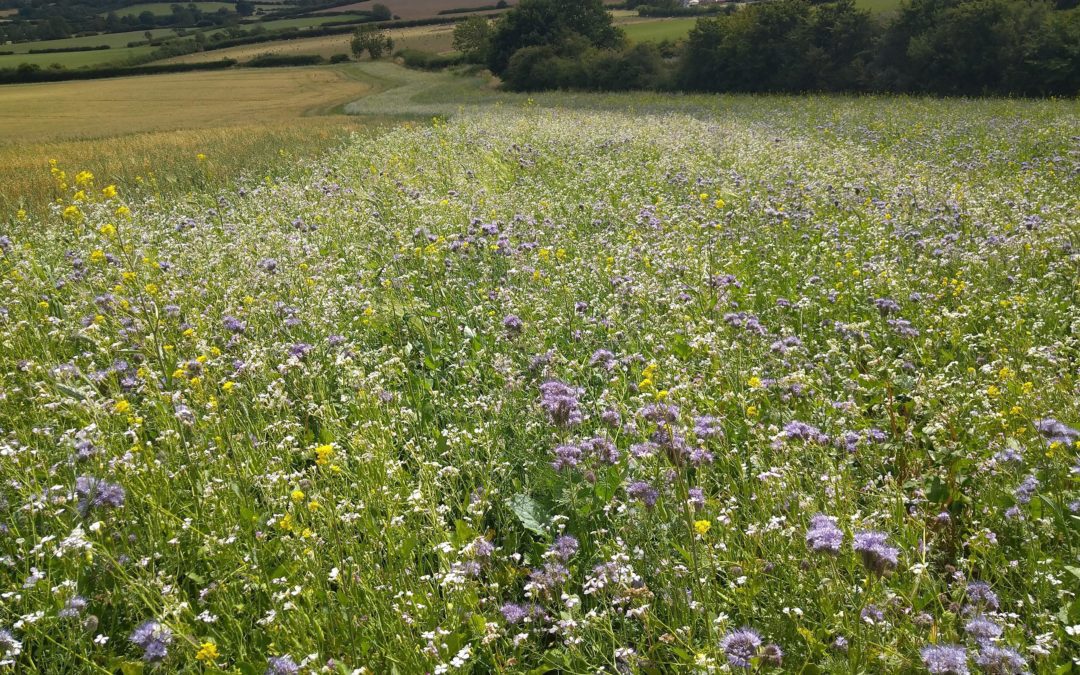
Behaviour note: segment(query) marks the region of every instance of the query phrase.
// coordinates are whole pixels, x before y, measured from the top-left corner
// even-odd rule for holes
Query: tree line
[[[1080,90],[1080,10],[1070,9],[1076,0],[906,0],[896,12],[880,18],[856,7],[853,0],[766,0],[730,12],[702,18],[679,45],[630,44],[599,0],[525,0],[493,23],[478,16],[457,26],[454,45],[471,61],[485,64],[512,90],[574,89],[597,90],[659,89],[711,92],[905,92],[947,95],[1076,95]]]

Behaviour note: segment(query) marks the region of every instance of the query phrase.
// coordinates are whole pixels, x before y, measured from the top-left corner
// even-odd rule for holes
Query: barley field
[[[432,112],[435,99],[454,102],[438,119],[359,134],[323,153],[169,197],[118,189],[108,173],[57,162],[47,173],[57,199],[41,213],[4,212],[0,227],[0,663],[14,672],[447,673],[905,672],[1068,673],[1080,668],[1080,272],[1080,109],[1075,101],[950,101],[889,97],[495,96],[464,82],[436,81],[444,96],[425,95],[419,74],[346,107],[357,113]]]

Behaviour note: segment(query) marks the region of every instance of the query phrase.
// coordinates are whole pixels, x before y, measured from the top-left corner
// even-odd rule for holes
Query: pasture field
[[[175,193],[115,188],[112,174],[65,162],[52,168],[53,208],[0,216],[0,605],[0,662],[19,672],[457,673],[884,672],[1067,674],[1080,666],[1080,565],[1080,276],[1077,272],[1080,102],[823,97],[498,94],[477,78],[413,72],[382,63],[352,66],[377,85],[345,109],[363,116],[409,113],[437,119],[367,132],[316,157],[291,155],[276,163]]]
[[[876,13],[887,12],[892,12],[898,10],[901,5],[901,0],[856,0],[856,4],[859,8],[869,10]]]
[[[44,168],[51,158],[85,167],[129,189],[144,188],[144,180],[161,179],[154,192],[184,191],[206,186],[241,170],[273,166],[282,150],[291,156],[309,155],[366,126],[360,120],[332,114],[337,107],[379,89],[380,81],[353,67],[333,67],[236,70],[9,86],[0,87],[0,207],[40,211],[55,197],[55,187]]]
[[[675,41],[685,38],[696,24],[697,18],[664,18],[660,19],[649,19],[617,21],[617,25],[624,31],[631,42],[660,42],[666,40]]]
[[[147,46],[131,47],[124,47],[101,50],[37,54],[19,53],[8,55],[0,55],[0,68],[15,68],[24,63],[33,64],[46,68],[54,64],[58,64],[66,68],[79,68],[123,63],[133,58],[145,56],[153,51],[154,47]]]
[[[172,14],[171,8],[173,4],[181,4],[184,8],[191,4],[204,13],[211,13],[223,8],[231,13],[235,13],[235,2],[198,1],[193,3],[184,2],[178,3],[156,2],[136,4],[114,10],[112,11],[118,16],[135,16],[148,11],[156,15],[168,15]],[[102,16],[110,12],[101,12]]]
[[[228,58],[243,62],[264,54],[298,55],[307,54],[317,54],[327,58],[339,53],[351,54],[350,42],[353,37],[349,34],[334,35],[276,41],[194,53],[165,60],[164,63],[187,63],[213,61]],[[416,49],[429,52],[442,53],[452,51],[453,25],[436,25],[391,29],[386,32],[394,39],[395,49]]]

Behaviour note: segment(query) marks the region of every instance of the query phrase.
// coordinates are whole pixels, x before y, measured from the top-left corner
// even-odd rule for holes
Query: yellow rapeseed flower
[[[106,199],[111,199],[117,197],[117,190],[115,185],[109,185],[102,189],[102,196]]]
[[[328,464],[334,452],[332,445],[319,445],[315,450],[316,456],[316,463],[321,466]]]
[[[710,521],[706,520],[699,520],[694,522],[694,530],[700,535],[704,536],[711,529],[711,525]]]
[[[131,409],[131,405],[126,399],[120,399],[114,403],[114,412],[121,414],[127,413]]]
[[[196,660],[207,663],[212,663],[220,656],[216,645],[212,642],[204,642],[201,646],[196,655]]]

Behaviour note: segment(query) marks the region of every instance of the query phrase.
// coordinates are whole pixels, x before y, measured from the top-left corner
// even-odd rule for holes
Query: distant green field
[[[160,2],[154,3],[139,4],[115,10],[114,13],[118,16],[136,16],[144,12],[149,11],[156,15],[167,15],[172,13],[171,8],[173,4],[180,4],[186,7],[189,4],[193,4],[200,10],[207,13],[215,12],[222,7],[231,11],[235,11],[235,3],[226,2],[204,1],[190,3],[183,2],[177,3]],[[106,11],[101,14],[107,14]]]
[[[631,42],[659,42],[665,40],[677,40],[685,37],[694,26],[697,20],[696,18],[675,18],[673,19],[663,19],[629,22],[620,26],[626,33]]]
[[[77,68],[89,66],[95,66],[124,61],[133,57],[142,56],[153,51],[154,47],[146,46],[92,51],[33,54],[20,53],[0,56],[0,69],[17,67],[23,63],[36,64],[44,68],[57,63],[67,68]]]
[[[314,16],[266,21],[260,22],[254,25],[261,25],[269,31],[274,31],[295,28],[306,28],[320,26],[329,22],[342,22],[362,19],[364,15],[354,14],[340,14],[338,15],[330,15]]]
[[[868,10],[875,13],[882,12],[889,12],[897,10],[902,5],[902,0],[855,0],[855,3],[859,8]]]
[[[34,49],[85,47],[91,47],[101,45],[108,45],[114,49],[126,47],[129,42],[145,40],[145,31],[127,31],[129,32],[113,33],[70,38],[59,40],[49,40],[19,43],[8,45],[0,45],[0,50],[13,51],[17,54],[24,54]],[[154,37],[158,37],[172,34],[172,30],[162,28],[150,31]]]

